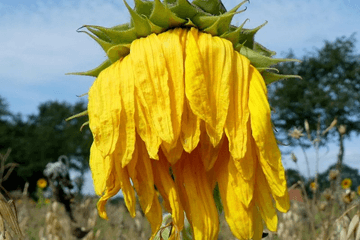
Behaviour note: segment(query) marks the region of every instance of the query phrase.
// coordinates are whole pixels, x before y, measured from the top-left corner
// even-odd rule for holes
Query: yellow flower
[[[359,187],[358,185],[357,190],[358,195],[360,195],[360,185]]]
[[[40,178],[37,182],[37,186],[42,189],[45,188],[46,188],[47,184],[47,182],[44,178]]]
[[[235,237],[239,239],[261,239],[264,220],[269,230],[276,231],[278,219],[275,208],[284,213],[289,210],[289,200],[284,170],[281,161],[281,155],[272,128],[266,85],[281,78],[294,76],[280,75],[270,71],[270,66],[282,61],[293,61],[289,59],[274,59],[269,57],[275,54],[254,41],[254,35],[261,27],[250,29],[237,28],[229,24],[232,18],[244,1],[228,12],[218,0],[198,1],[173,0],[163,5],[159,0],[152,1],[136,0],[134,11],[126,4],[132,19],[131,23],[110,28],[87,25],[88,34],[100,44],[109,58],[96,69],[78,74],[98,77],[89,91],[88,110],[73,117],[89,114],[89,124],[94,139],[90,152],[90,164],[96,193],[101,197],[98,203],[99,215],[106,219],[105,203],[121,189],[131,217],[135,216],[135,191],[138,196],[141,207],[152,227],[152,239],[161,227],[162,215],[157,192],[161,193],[166,210],[171,213],[173,224],[171,239],[179,239],[184,223],[184,211],[191,225],[194,239],[217,239],[219,229],[218,214],[213,195],[214,187],[218,185],[226,219]]]
[[[349,189],[351,187],[352,183],[351,179],[347,178],[343,180],[342,179],[341,185],[343,189]]]
[[[241,240],[253,238],[256,227],[262,226],[262,217],[270,231],[276,231],[277,219],[275,208],[270,204],[273,196],[278,210],[285,212],[290,208],[285,176],[280,153],[272,130],[266,86],[260,73],[252,66],[247,58],[235,51],[229,41],[203,33],[194,28],[188,29],[177,28],[158,35],[153,34],[145,38],[135,40],[131,45],[131,53],[101,72],[89,92],[88,114],[94,139],[91,149],[90,164],[93,176],[96,193],[102,196],[98,203],[98,209],[101,217],[107,218],[104,206],[108,199],[122,189],[124,194],[126,204],[132,216],[135,216],[135,194],[130,182],[130,177],[139,197],[141,207],[151,224],[153,233],[157,232],[161,224],[161,210],[154,185],[164,198],[168,211],[172,213],[174,224],[174,234],[183,228],[183,209],[192,225],[194,239],[217,239],[218,231],[218,215],[212,195],[216,182],[218,183],[227,221],[234,235]],[[171,168],[173,176],[169,174]]]
[[[317,189],[317,184],[315,182],[311,182],[310,184],[310,188],[312,191],[316,191]]]

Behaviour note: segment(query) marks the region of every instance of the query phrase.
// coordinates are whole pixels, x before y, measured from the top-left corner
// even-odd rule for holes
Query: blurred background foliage
[[[19,114],[13,114],[8,110],[8,106],[5,99],[0,97],[0,153],[4,154],[8,148],[13,149],[7,162],[14,162],[19,164],[18,166],[3,185],[8,191],[23,189],[26,182],[30,183],[28,192],[33,193],[36,188],[36,182],[39,178],[43,178],[43,172],[47,163],[56,161],[60,155],[66,155],[70,160],[70,168],[77,172],[80,177],[80,183],[83,183],[84,172],[89,168],[88,160],[92,137],[90,130],[86,126],[80,133],[80,126],[88,120],[84,117],[75,119],[71,121],[65,121],[65,119],[86,109],[86,104],[83,100],[74,104],[70,104],[65,102],[49,101],[39,105],[37,114],[30,115],[25,118]],[[78,191],[81,192],[82,184],[78,185]]]

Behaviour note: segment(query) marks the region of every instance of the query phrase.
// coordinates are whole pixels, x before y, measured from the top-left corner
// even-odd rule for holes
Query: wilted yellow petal
[[[183,145],[184,151],[190,153],[195,149],[199,142],[200,138],[200,119],[194,114],[190,108],[190,107],[186,101],[184,105],[184,109],[182,117],[181,133],[180,137],[182,145]]]
[[[266,87],[261,75],[255,68],[251,66],[249,71],[250,83],[249,104],[251,123],[252,134],[259,150],[259,158],[262,168],[270,187],[272,193],[277,196],[281,197],[285,195],[287,191],[286,179],[285,178],[285,172],[282,165],[281,158],[281,154],[274,136],[270,119],[270,109],[267,98],[267,92]]]
[[[158,159],[158,151],[161,143],[161,139],[159,138],[153,125],[151,122],[151,118],[149,114],[140,103],[137,99],[135,102],[135,109],[136,107],[135,116],[135,120],[136,128],[137,132],[146,145],[146,148],[151,159]]]
[[[185,40],[186,32],[182,29],[174,29],[169,31],[169,35],[159,34],[158,37],[161,43],[162,50],[166,65],[165,66],[168,72],[168,76],[169,90],[170,94],[169,95],[171,111],[171,119],[174,137],[174,141],[166,144],[170,144],[172,148],[176,144],[180,134],[181,128],[181,121],[184,103],[184,64]]]
[[[263,229],[263,225],[262,221],[261,216],[257,208],[255,207],[253,208],[254,214],[254,235],[252,239],[253,240],[261,240],[262,238]]]
[[[104,158],[101,153],[97,148],[95,142],[93,142],[91,146],[90,153],[90,159],[89,163],[92,174],[92,180],[93,178],[95,192],[98,196],[102,196],[103,193],[105,189],[106,183],[106,181],[110,174],[111,170],[110,165],[110,161],[109,157]]]
[[[119,60],[106,69],[102,71],[90,89],[88,94],[89,98],[88,106],[89,126],[92,132],[94,140],[98,149],[101,153],[103,157],[110,155],[115,149],[119,135],[119,130],[121,106],[121,99],[119,90],[120,74],[119,68],[122,62]]]
[[[177,144],[171,147],[171,145],[165,142],[163,142],[161,148],[162,146],[163,153],[165,154],[166,158],[169,163],[174,164],[179,160],[181,156],[183,151],[183,147],[180,139],[178,139]]]
[[[224,130],[224,126],[227,116],[230,99],[229,93],[233,82],[233,64],[234,50],[231,42],[227,40],[217,37],[213,37],[208,34],[200,34],[198,40],[198,46],[200,50],[201,58],[199,56],[199,60],[203,60],[202,63],[206,82],[209,92],[209,105],[211,113],[210,117],[211,121],[206,123],[206,129],[213,146],[217,146],[222,137]]]
[[[178,232],[182,230],[184,222],[184,216],[183,209],[179,195],[175,184],[169,173],[170,164],[167,161],[164,155],[160,151],[159,161],[152,161],[154,176],[155,184],[157,188],[163,197],[166,204],[170,209],[168,209],[171,213],[174,224]]]
[[[198,149],[195,149],[191,154],[183,153],[182,157],[174,167],[175,177],[177,181],[184,181],[179,185],[183,185],[183,190],[186,194],[181,193],[182,195],[182,201],[185,201],[185,208],[187,217],[191,223],[191,225],[193,232],[194,240],[198,240],[217,239],[219,228],[218,214],[212,194],[212,190],[209,185],[204,167],[200,158],[200,154]]]
[[[251,201],[252,197],[248,200],[244,194],[244,187],[247,183],[242,178],[235,166],[228,150],[228,145],[226,140],[224,142],[217,161],[214,167],[216,170],[219,189],[225,213],[226,220],[233,234],[240,239],[249,239],[254,235],[253,216],[254,201]],[[245,208],[244,202],[251,200]]]
[[[122,61],[119,69],[120,73],[120,79],[118,80],[120,83],[120,89],[122,109],[121,113],[120,122],[119,135],[119,139],[117,147],[120,154],[119,158],[118,158],[124,168],[132,158],[135,146],[135,141],[136,137],[135,130],[134,114],[135,110],[134,89],[134,80],[131,69],[131,62],[129,57],[125,57]]]
[[[261,168],[257,168],[256,175],[255,196],[255,204],[257,205],[262,218],[265,222],[267,227],[270,231],[276,232],[277,228],[278,220],[273,201],[271,195],[269,187],[263,172]]]
[[[131,45],[131,52],[130,57],[135,80],[136,96],[140,103],[144,107],[144,111],[148,112],[151,117],[149,121],[153,124],[158,136],[164,141],[170,143],[174,142],[174,136],[171,118],[171,111],[169,95],[170,95],[169,88],[169,74],[166,67],[166,64],[162,49],[162,44],[157,35],[153,34],[147,37],[133,41]]]
[[[250,61],[242,55],[238,53],[234,53],[233,69],[234,78],[233,80],[229,98],[231,99],[228,113],[225,126],[225,132],[227,137],[229,141],[229,149],[234,159],[238,159],[243,158],[247,149],[246,147],[248,138],[248,130],[247,123],[249,119],[249,110],[248,106],[249,96],[249,84],[248,73],[250,65]]]
[[[212,144],[210,140],[210,138],[207,134],[205,130],[204,129],[201,133],[200,140],[200,148],[201,158],[202,160],[206,171],[209,171],[214,165],[221,147],[221,141],[215,148]]]
[[[104,219],[108,219],[108,218],[105,207],[107,200],[118,193],[120,189],[120,183],[117,178],[116,173],[114,166],[111,166],[111,172],[106,182],[106,187],[104,195],[100,198],[97,204],[97,207],[100,217]]]
[[[191,109],[193,113],[206,122],[211,124],[211,110],[210,106],[209,93],[208,86],[205,74],[206,69],[204,69],[202,55],[201,57],[198,43],[199,33],[196,29],[192,28],[188,31],[186,47],[185,72],[185,93]]]

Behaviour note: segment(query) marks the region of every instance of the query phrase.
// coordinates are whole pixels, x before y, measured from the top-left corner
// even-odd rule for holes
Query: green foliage
[[[355,40],[354,34],[348,38],[345,37],[339,38],[334,42],[328,42],[327,40],[322,48],[303,57],[302,63],[283,63],[277,68],[285,74],[293,74],[301,76],[304,80],[290,79],[278,82],[272,85],[269,92],[271,105],[275,111],[273,120],[276,128],[286,134],[292,127],[303,127],[305,118],[309,121],[310,127],[314,139],[319,114],[323,125],[329,126],[336,116],[339,124],[344,124],[347,128],[346,136],[348,137],[352,132],[356,133],[360,133],[360,124],[359,120],[360,114],[360,55],[356,55]],[[291,139],[287,135],[287,140],[292,143]],[[291,52],[288,57],[294,57]],[[330,137],[335,131],[330,131]],[[329,139],[325,138],[325,142]]]
[[[56,101],[50,101],[40,105],[38,114],[29,116],[25,122],[20,115],[11,115],[11,118],[4,122],[5,125],[0,125],[0,131],[3,127],[4,129],[1,139],[2,143],[0,149],[0,153],[9,148],[13,149],[8,162],[14,162],[19,164],[10,177],[3,185],[8,190],[20,188],[21,189],[26,181],[30,182],[29,192],[34,192],[37,180],[43,176],[43,171],[47,163],[56,161],[60,155],[66,155],[71,161],[70,168],[84,173],[88,167],[88,161],[89,151],[92,140],[92,136],[88,128],[85,127],[81,133],[79,129],[87,119],[83,117],[75,119],[69,122],[64,121],[66,118],[77,113],[84,111],[86,107],[84,102],[79,102],[73,105],[64,102],[60,103]]]
[[[285,171],[287,182],[288,187],[290,187],[294,184],[295,184],[299,181],[304,181],[304,178],[297,170],[293,169],[288,169]]]

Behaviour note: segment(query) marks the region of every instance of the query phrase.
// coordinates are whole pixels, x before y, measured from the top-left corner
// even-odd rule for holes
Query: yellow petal
[[[186,152],[191,153],[197,146],[199,142],[200,138],[200,120],[192,111],[189,106],[187,100],[184,105],[184,109],[182,117],[181,133],[180,137],[183,147]]]
[[[118,80],[120,83],[120,89],[122,109],[120,118],[119,139],[117,146],[120,154],[119,160],[124,168],[132,158],[133,152],[134,152],[136,135],[135,134],[135,129],[134,114],[135,110],[134,89],[134,80],[131,69],[131,62],[129,57],[125,57],[122,62],[119,68],[120,74],[120,79]]]
[[[233,83],[233,63],[234,51],[232,43],[229,41],[218,37],[214,37],[209,34],[199,33],[198,44],[200,52],[206,82],[209,92],[209,105],[211,113],[211,121],[206,123],[206,129],[213,146],[217,146],[222,137],[225,123],[228,111],[230,98],[229,94]]]
[[[150,159],[145,147],[144,143],[139,139],[137,139],[137,154],[138,158],[135,166],[136,176],[130,176],[133,180],[135,188],[138,194],[140,203],[142,207],[145,214],[149,211],[152,205],[153,201],[153,196],[156,195],[154,187],[154,178],[151,163],[152,160]],[[133,173],[129,171],[129,175]],[[135,184],[136,181],[139,184]]]
[[[145,215],[149,222],[151,226],[152,234],[150,240],[154,239],[161,226],[162,220],[162,211],[157,195],[155,194],[152,199],[152,201],[151,208],[145,214]],[[140,204],[142,207],[143,211],[145,211],[141,201],[140,199]]]
[[[258,207],[260,213],[262,218],[265,222],[267,227],[270,231],[276,232],[277,228],[278,220],[274,205],[268,185],[267,181],[261,168],[257,168],[256,176],[255,195],[255,202]]]
[[[201,131],[200,140],[200,148],[201,158],[202,160],[206,171],[209,171],[214,165],[218,156],[218,154],[222,144],[218,143],[218,144],[215,148],[212,144],[210,138],[207,134],[205,130],[203,130]]]
[[[90,150],[90,159],[89,163],[92,174],[92,180],[93,178],[95,192],[98,196],[102,195],[105,189],[106,184],[106,180],[109,176],[111,171],[110,165],[110,161],[109,157],[104,158],[101,154],[101,153],[97,148],[95,142],[93,142],[93,143]]]
[[[152,34],[145,38],[138,39],[132,42],[130,57],[135,80],[136,96],[140,103],[149,114],[151,118],[149,121],[153,124],[158,136],[164,141],[171,143],[174,141],[174,136],[171,118],[171,114],[169,84],[169,75],[166,66],[165,58],[162,49],[162,44],[157,35]]]
[[[262,219],[260,214],[257,208],[255,207],[253,208],[254,214],[254,235],[252,239],[255,240],[260,240],[262,239],[263,227]]]
[[[100,217],[104,219],[108,219],[108,218],[105,207],[107,200],[118,193],[120,189],[120,183],[117,178],[116,173],[114,166],[112,166],[111,169],[112,169],[110,174],[106,182],[106,187],[104,195],[100,198],[97,204],[97,207]]]
[[[157,188],[161,194],[169,208],[174,224],[174,226],[177,230],[179,232],[182,230],[184,222],[184,215],[183,210],[176,186],[172,178],[169,173],[170,164],[167,161],[164,155],[160,151],[159,161],[152,161],[152,165],[153,167],[155,184]]]
[[[272,194],[281,197],[285,195],[287,191],[285,172],[281,160],[281,154],[276,141],[272,128],[270,118],[270,109],[267,98],[267,90],[263,79],[259,72],[251,65],[249,73],[250,81],[249,104],[252,134],[259,150],[259,158],[262,169],[269,184]]]
[[[165,154],[166,158],[169,163],[174,164],[179,160],[181,156],[183,151],[183,147],[179,138],[175,146],[171,146],[171,145],[165,142],[163,142],[161,146],[164,154]]]
[[[187,35],[186,49],[185,70],[185,93],[191,109],[193,113],[206,122],[211,124],[211,111],[209,97],[208,93],[209,89],[205,74],[206,69],[204,69],[202,56],[201,56],[198,44],[199,33],[196,29],[192,28]]]
[[[127,168],[122,168],[120,162],[116,162],[115,165],[117,172],[117,178],[119,179],[126,206],[129,212],[132,217],[135,217],[136,203],[136,201],[134,189],[132,185],[131,184]]]
[[[180,134],[181,128],[181,121],[184,103],[184,60],[185,43],[186,29],[176,28],[178,29],[169,30],[167,34],[161,34],[157,36],[162,44],[162,48],[163,56],[165,59],[165,67],[168,71],[169,83],[171,118],[172,125],[174,136],[174,141],[168,144],[173,146],[176,144]]]
[[[276,204],[276,208],[281,212],[285,213],[286,212],[290,209],[290,203],[288,191],[286,191],[284,196],[281,197],[274,195],[273,196],[274,199]]]
[[[246,147],[248,136],[248,130],[247,123],[249,119],[249,110],[248,106],[249,94],[249,84],[248,73],[250,65],[250,61],[245,57],[239,53],[235,52],[234,56],[233,71],[234,76],[230,93],[230,103],[227,117],[225,127],[225,131],[226,135],[229,140],[229,149],[233,158],[238,159],[243,158],[247,149]]]
[[[247,200],[246,199],[243,194],[243,187],[246,184],[239,173],[234,165],[227,147],[227,141],[225,141],[219,155],[218,159],[214,167],[217,171],[217,177],[221,199],[223,204],[225,215],[226,220],[234,236],[240,239],[251,239],[254,233],[253,218],[253,211],[254,203],[252,200],[246,208],[243,202]]]
[[[103,157],[110,155],[115,149],[119,135],[120,116],[121,108],[121,99],[119,91],[120,74],[119,67],[121,65],[121,61],[119,60],[106,69],[102,71],[90,89],[88,94],[89,98],[88,106],[89,122],[89,126],[92,132],[94,140]]]
[[[146,148],[151,159],[158,159],[158,152],[161,141],[157,134],[153,124],[151,122],[151,118],[149,114],[140,103],[138,99],[135,102],[135,109],[136,107],[135,116],[135,123],[137,132],[143,141],[145,142]]]
[[[194,240],[217,239],[219,228],[218,214],[212,194],[212,190],[209,185],[204,167],[200,158],[200,154],[198,149],[195,149],[191,154],[183,153],[182,157],[174,167],[176,181],[184,181],[178,185],[180,185],[184,188],[180,191],[183,195],[181,199],[185,202],[185,210],[192,227]]]

